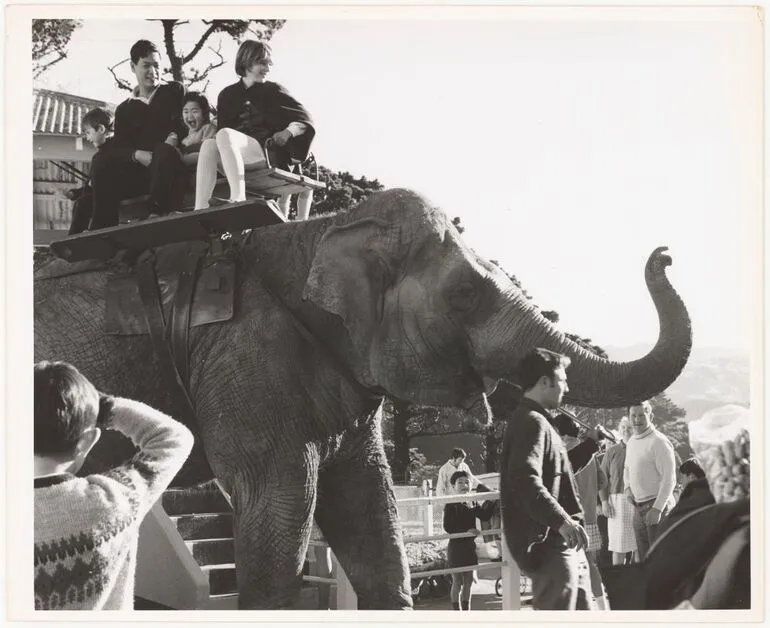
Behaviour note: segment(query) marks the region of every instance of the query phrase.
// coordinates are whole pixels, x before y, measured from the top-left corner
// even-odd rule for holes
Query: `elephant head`
[[[339,350],[347,352],[357,379],[367,387],[382,389],[396,397],[424,405],[447,405],[468,407],[493,390],[500,378],[516,384],[516,364],[531,347],[545,347],[572,357],[568,372],[570,391],[566,401],[587,407],[617,407],[645,400],[664,390],[676,379],[687,361],[691,346],[691,328],[687,310],[665,275],[665,267],[672,263],[663,246],[652,253],[645,268],[645,280],[659,315],[660,331],[657,344],[644,358],[623,363],[600,358],[572,341],[551,324],[498,267],[483,259],[467,246],[445,214],[414,191],[395,189],[375,194],[347,214],[338,214],[320,239],[304,287],[303,298],[341,318],[348,336]]]

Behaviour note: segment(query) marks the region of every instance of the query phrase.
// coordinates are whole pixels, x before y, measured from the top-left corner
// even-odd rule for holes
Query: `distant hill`
[[[666,392],[673,401],[687,411],[686,421],[698,420],[706,411],[725,404],[734,403],[748,407],[750,400],[750,363],[748,355],[743,354],[736,350],[720,348],[694,348],[687,365],[678,379]],[[629,347],[604,347],[611,359],[623,361],[636,359],[643,356],[651,347],[643,345],[637,345]]]

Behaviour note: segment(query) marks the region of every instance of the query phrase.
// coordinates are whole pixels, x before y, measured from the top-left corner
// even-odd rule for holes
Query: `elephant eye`
[[[452,308],[462,311],[467,311],[473,309],[477,302],[478,292],[472,283],[468,282],[462,282],[454,288],[449,296],[449,301]]]

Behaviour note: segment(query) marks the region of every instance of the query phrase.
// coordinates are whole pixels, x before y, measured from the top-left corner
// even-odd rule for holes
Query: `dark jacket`
[[[661,522],[656,534],[659,536],[666,530],[673,525],[682,517],[687,514],[704,506],[713,505],[715,501],[706,478],[701,478],[690,482],[686,485],[676,505]]]
[[[744,499],[734,502],[713,504],[694,509],[681,516],[658,535],[648,554],[641,563],[601,567],[602,578],[607,587],[611,607],[618,610],[660,610],[673,608],[684,600],[690,599],[696,608],[749,608],[751,560],[750,537],[750,500]]]
[[[284,129],[292,122],[301,122],[308,126],[303,134],[289,140],[284,148],[290,157],[300,162],[307,158],[315,132],[313,121],[306,109],[280,84],[269,81],[254,84],[247,88],[241,80],[223,89],[218,96],[217,107],[217,129],[233,128],[253,137],[262,143],[273,134]]]
[[[187,132],[182,117],[182,111],[185,89],[181,83],[171,82],[159,86],[148,104],[135,98],[130,98],[119,104],[115,112],[114,129],[114,143],[109,150],[129,162],[134,151],[139,150],[152,151],[156,145],[165,141],[170,132],[176,132],[181,139]]]
[[[449,533],[465,532],[476,527],[476,519],[484,521],[489,520],[494,511],[496,502],[487,500],[481,504],[473,500],[470,507],[463,503],[447,503],[444,509],[443,520],[444,530]],[[467,539],[451,539],[450,542],[455,541]],[[482,492],[478,488],[477,492]]]
[[[501,465],[501,502],[505,538],[512,555],[522,569],[528,569],[528,548],[534,543],[542,541],[546,535],[558,535],[558,528],[570,518],[583,519],[572,465],[563,441],[548,419],[548,414],[544,408],[530,399],[523,397],[509,421],[504,435]],[[596,448],[595,444],[587,441],[573,449],[576,464],[587,464]]]

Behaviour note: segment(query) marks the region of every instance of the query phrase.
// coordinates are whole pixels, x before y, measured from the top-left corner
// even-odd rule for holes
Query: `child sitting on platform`
[[[481,533],[475,526],[476,519],[489,520],[494,510],[494,502],[488,501],[480,505],[476,502],[447,503],[444,510],[443,528],[448,533],[472,532],[477,536]],[[449,539],[447,555],[447,563],[449,568],[469,566],[478,564],[478,560],[474,538],[467,537]],[[470,610],[471,589],[475,579],[475,571],[470,570],[464,572],[452,573],[451,601],[454,610]],[[454,472],[450,479],[455,494],[469,494],[471,489],[471,478],[469,473],[464,470]],[[480,484],[479,490],[487,489]]]
[[[185,165],[192,166],[197,165],[199,151],[204,140],[214,138],[217,130],[215,123],[211,121],[211,110],[207,97],[199,92],[188,92],[184,98],[182,114],[183,121],[188,130],[187,135],[181,140],[179,149],[182,154],[182,160]]]
[[[87,112],[83,117],[81,123],[84,137],[99,151],[112,141],[113,122],[111,113],[102,108],[96,108]],[[71,226],[68,235],[75,235],[88,229],[93,213],[93,191],[89,180],[80,188],[70,190],[67,196],[74,201]]]
[[[193,436],[187,428],[164,414],[140,402],[106,396],[99,393],[90,381],[73,366],[64,362],[40,362],[34,366],[34,605],[36,610],[133,610],[138,528],[142,520],[182,467],[193,446]],[[116,430],[132,440],[138,451],[132,458],[103,473],[77,477],[89,453],[99,439],[103,429]]]

